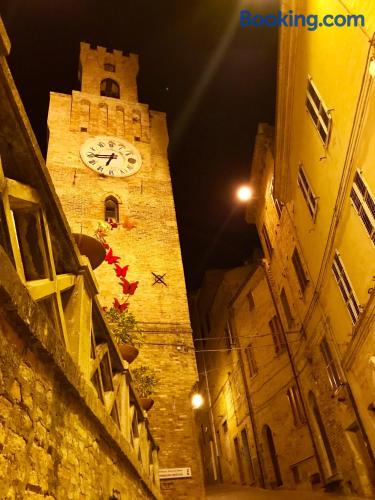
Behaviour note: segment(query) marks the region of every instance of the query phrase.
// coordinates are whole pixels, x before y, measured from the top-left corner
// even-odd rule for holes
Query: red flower
[[[121,258],[117,256],[113,256],[113,251],[110,247],[105,257],[105,259],[109,264],[113,264],[117,263],[120,259]]]
[[[128,270],[128,265],[122,267],[117,264],[116,265],[115,272],[117,277],[121,277],[125,278]]]
[[[139,282],[138,281],[130,283],[129,281],[124,278],[121,278],[121,280],[120,284],[122,285],[123,289],[123,294],[133,295],[135,292],[137,288]]]
[[[118,227],[118,223],[112,220],[113,219],[108,219],[108,223],[110,224],[112,230],[113,229]]]
[[[130,305],[126,302],[125,302],[121,304],[118,300],[119,299],[115,298],[113,303],[113,307],[117,310],[121,312],[125,311],[128,307]]]
[[[105,249],[109,249],[110,248],[108,243],[104,242],[102,244]]]

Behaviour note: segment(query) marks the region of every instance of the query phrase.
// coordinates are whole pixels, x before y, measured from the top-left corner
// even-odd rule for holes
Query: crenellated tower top
[[[80,54],[79,77],[81,85],[81,91],[89,94],[117,98],[128,101],[134,102],[138,102],[137,84],[136,79],[139,67],[138,62],[138,56],[135,54],[127,54],[119,50],[113,50],[98,46],[94,46],[84,42],[80,43]]]

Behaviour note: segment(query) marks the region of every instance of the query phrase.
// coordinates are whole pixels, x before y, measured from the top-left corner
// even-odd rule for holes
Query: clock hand
[[[115,158],[115,156],[113,152],[109,157],[108,161],[106,162],[106,166],[108,166],[110,164],[111,160]]]
[[[116,156],[113,152],[111,155],[107,154],[94,154],[94,157],[101,158],[106,158],[117,159],[117,154]]]

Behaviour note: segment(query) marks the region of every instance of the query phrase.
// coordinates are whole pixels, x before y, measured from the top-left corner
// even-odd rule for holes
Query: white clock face
[[[135,174],[140,168],[142,164],[142,158],[137,148],[127,141],[115,137],[101,136],[88,139],[81,147],[80,152],[81,160],[90,168],[99,174],[111,177],[126,177]]]

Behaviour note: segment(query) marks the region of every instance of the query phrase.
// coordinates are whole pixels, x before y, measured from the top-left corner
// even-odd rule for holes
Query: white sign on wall
[[[189,467],[186,467],[182,468],[173,468],[159,469],[159,476],[160,480],[167,479],[188,478],[192,477],[191,476],[191,468]]]

